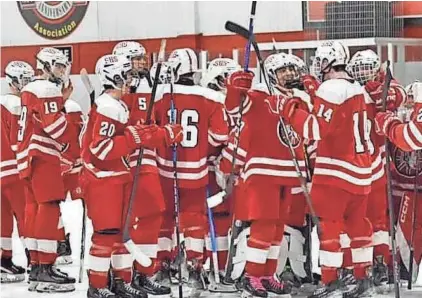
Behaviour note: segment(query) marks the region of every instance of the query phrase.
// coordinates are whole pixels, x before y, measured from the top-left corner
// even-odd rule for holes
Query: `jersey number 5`
[[[180,123],[183,128],[184,132],[184,136],[182,141],[181,146],[185,148],[194,148],[198,143],[198,129],[197,125],[199,122],[199,114],[197,110],[187,109],[180,112]],[[170,120],[170,124],[172,119],[171,110],[168,110],[167,114]],[[178,120],[178,112],[176,108],[175,113]]]

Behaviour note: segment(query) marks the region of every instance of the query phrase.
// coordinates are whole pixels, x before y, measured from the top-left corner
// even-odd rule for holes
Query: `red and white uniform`
[[[128,143],[124,133],[129,120],[129,110],[124,102],[114,98],[106,93],[104,93],[96,99],[89,116],[82,139],[82,156],[84,167],[82,175],[87,214],[91,218],[94,231],[89,257],[89,281],[95,287],[101,288],[107,285],[107,273],[111,264],[114,272],[117,276],[126,280],[130,279],[132,260],[121,243],[122,236],[119,232],[123,227],[131,186],[132,176],[130,172],[128,158],[134,149]],[[102,234],[101,231],[111,231],[107,234]]]
[[[0,96],[1,118],[1,143],[0,166],[1,205],[1,253],[2,257],[12,257],[12,243],[13,221],[13,216],[16,217],[20,236],[24,238],[24,220],[25,198],[23,189],[23,185],[20,181],[17,166],[16,156],[17,144],[17,130],[21,107],[21,100],[18,96],[10,94]]]
[[[372,233],[371,225],[365,215],[368,195],[371,190],[372,178],[372,160],[368,151],[367,142],[369,138],[367,127],[368,113],[363,92],[361,86],[356,82],[344,79],[332,79],[323,82],[319,87],[314,98],[314,106],[312,114],[297,108],[288,121],[303,138],[318,141],[318,145],[311,193],[316,213],[321,219],[321,247],[320,258],[324,273],[325,282],[335,279],[336,270],[332,269],[341,267],[343,260],[340,243],[340,233],[344,229],[351,239],[352,257],[355,266],[361,266],[358,275],[364,275],[362,263],[368,263],[372,261],[371,237]]]
[[[205,232],[207,225],[205,208],[206,188],[209,180],[208,173],[208,160],[209,144],[218,147],[226,142],[228,138],[228,127],[224,112],[224,95],[209,89],[197,86],[187,86],[174,84],[174,103],[177,114],[176,121],[183,126],[184,134],[184,139],[177,147],[177,172],[181,212],[181,221],[186,241],[188,259],[201,258],[203,254]],[[166,218],[162,229],[167,231],[167,236],[161,235],[170,239],[173,232],[174,195],[173,190],[173,155],[172,148],[157,148],[157,163],[161,178],[164,195],[166,202]],[[165,84],[162,95],[157,100],[155,107],[155,117],[158,124],[163,125],[170,123],[171,101],[170,86]]]
[[[165,209],[165,203],[162,190],[157,166],[155,149],[144,148],[142,161],[138,183],[138,187],[137,196],[134,202],[133,214],[136,218],[136,228],[132,234],[132,239],[143,252],[153,260],[157,259],[158,252],[164,251],[168,257],[172,247],[171,242],[166,239],[162,239],[158,240],[161,226],[163,219],[163,213]],[[149,85],[147,79],[142,79],[135,93],[125,94],[122,100],[128,104],[130,112],[129,123],[133,125],[146,122],[148,108],[151,103],[151,93],[152,89]],[[136,170],[137,161],[140,151],[137,149],[129,156],[132,175],[134,175]],[[153,266],[146,268],[135,262],[135,266],[136,270],[149,276],[153,274],[157,266]],[[154,121],[154,113],[152,113],[152,124]]]
[[[79,177],[82,167],[81,151],[80,149],[79,136],[81,132],[83,125],[83,117],[82,110],[79,104],[75,101],[71,99],[67,99],[64,104],[66,115],[67,120],[69,125],[73,126],[78,136],[69,144],[69,148],[63,153],[61,158],[62,164],[62,174],[64,181],[65,189],[66,193],[69,192],[72,199],[82,198],[83,196],[79,181]]]
[[[21,93],[22,108],[17,137],[19,142],[17,156],[20,177],[25,179],[29,187],[26,196],[26,208],[25,213],[26,221],[27,245],[31,254],[31,262],[38,263],[53,264],[56,258],[57,240],[63,239],[63,231],[57,228],[59,224],[60,210],[58,202],[65,198],[63,181],[61,175],[60,161],[62,153],[68,149],[71,142],[77,138],[74,128],[70,126],[62,110],[64,104],[60,86],[47,80],[35,80],[24,87]]]

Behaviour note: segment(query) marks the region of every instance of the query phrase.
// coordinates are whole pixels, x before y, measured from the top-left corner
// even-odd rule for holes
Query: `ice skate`
[[[57,265],[68,265],[73,263],[71,246],[70,243],[70,233],[67,233],[64,241],[58,241],[58,243],[57,252],[58,256],[55,263]]]
[[[286,266],[285,270],[281,274],[279,279],[285,284],[286,284],[290,285],[291,289],[291,293],[294,295],[298,293],[300,288],[302,284],[300,279],[297,277],[289,266]]]
[[[166,287],[170,287],[172,283],[171,276],[171,267],[170,260],[166,259],[167,260],[162,261],[160,270],[155,273],[152,278],[153,281],[160,284],[161,285]]]
[[[25,270],[23,267],[15,265],[12,260],[11,258],[1,258],[1,283],[10,283],[21,282],[25,280]]]
[[[37,288],[38,283],[37,279],[39,270],[41,265],[35,264],[29,266],[28,269],[28,285],[29,283],[28,291],[36,291],[36,286]]]
[[[266,298],[268,297],[268,293],[267,291],[261,282],[261,278],[257,277],[250,276],[247,274],[244,275],[242,285],[243,283],[243,291],[241,295],[242,298],[250,298],[257,297]]]
[[[206,286],[203,274],[203,269],[201,265],[198,260],[188,261],[187,268],[189,276],[189,277],[186,283],[187,287],[187,289],[186,296],[191,297],[199,297],[201,293],[205,290],[206,290]]]
[[[373,283],[372,279],[369,277],[367,277],[363,279],[357,280],[356,285],[353,289],[354,290],[348,291],[349,292],[343,294],[343,298],[358,298],[374,297],[376,293]]]
[[[164,298],[171,297],[171,288],[160,284],[152,279],[141,273],[136,272],[134,275],[131,286],[137,290],[146,292],[150,297],[157,297]]]
[[[313,293],[307,296],[309,298],[343,298],[344,287],[343,283],[339,280],[336,280],[325,285],[321,284],[317,287]]]
[[[282,281],[274,274],[273,276],[262,277],[260,280],[262,285],[267,291],[269,296],[273,296],[289,298],[291,297],[291,290],[292,286],[287,283]]]
[[[87,298],[117,298],[118,296],[112,292],[107,288],[95,288],[91,286],[89,286],[87,293]]]
[[[44,264],[40,265],[39,264],[38,273],[36,276],[35,282],[37,282],[36,291],[41,293],[48,292],[46,293],[65,292],[70,292],[75,290],[75,279],[62,272],[57,270],[53,265],[49,264]]]
[[[112,291],[115,293],[116,297],[123,298],[147,298],[147,295],[148,296],[146,292],[142,290],[142,291],[131,286],[131,284],[129,283],[124,282],[123,280],[119,278],[115,278],[113,284],[113,286]]]
[[[382,256],[380,256],[375,258],[375,260],[373,268],[373,281],[375,288],[376,292],[379,294],[385,294],[389,292],[389,288],[388,281],[389,281],[388,274],[388,270],[387,266],[384,262]]]
[[[225,283],[224,280],[224,272],[220,271],[219,274],[220,279],[220,283],[215,282],[215,276],[213,271],[211,270],[208,277],[209,281],[208,289],[210,292],[223,293],[231,293],[238,292],[238,290],[235,285],[234,283]]]

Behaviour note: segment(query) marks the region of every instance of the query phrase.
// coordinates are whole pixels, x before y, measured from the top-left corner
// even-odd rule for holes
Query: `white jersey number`
[[[26,125],[27,115],[28,110],[26,106],[22,106],[20,117],[18,121],[18,123],[19,127],[17,135],[17,141],[21,142],[22,141],[23,141]]]
[[[139,110],[143,111],[147,110],[146,98],[145,97],[142,97],[138,98],[138,104]]]
[[[353,115],[353,130],[355,141],[355,147],[356,153],[365,153],[365,147],[363,142],[366,142],[370,154],[372,155],[375,151],[373,143],[370,138],[370,135],[372,127],[372,122],[367,117],[367,111],[363,111],[362,115],[356,111]],[[361,139],[363,135],[363,140]]]
[[[45,114],[55,113],[58,112],[58,107],[57,102],[52,101],[50,102],[44,102],[45,112]]]
[[[109,122],[104,121],[100,123],[102,124],[101,125],[99,133],[101,136],[112,137],[115,133],[115,126],[113,123],[109,123]]]
[[[193,148],[197,146],[198,142],[198,129],[197,125],[199,122],[199,115],[198,111],[191,109],[187,109],[180,112],[180,123],[183,128],[184,136],[182,141],[181,146],[185,148]],[[174,118],[172,116],[172,111],[169,109],[167,114],[170,120],[170,124],[174,122]],[[178,112],[175,108],[175,118],[178,119]]]

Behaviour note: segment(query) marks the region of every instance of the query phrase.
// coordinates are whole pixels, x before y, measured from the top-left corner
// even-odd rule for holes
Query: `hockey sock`
[[[55,262],[57,255],[57,241],[60,239],[58,229],[57,229],[59,221],[60,211],[59,204],[56,202],[46,202],[44,203],[40,203],[38,207],[38,212],[35,221],[35,238],[37,239],[38,251],[38,256],[40,264],[52,264]]]
[[[113,270],[115,276],[120,278],[127,283],[130,283],[132,278],[132,270],[133,262],[132,257],[123,244],[124,243],[114,243],[111,258],[111,262]]]
[[[92,246],[91,246],[88,258],[88,273],[89,283],[92,287],[99,288],[103,288],[107,287],[108,283],[108,273],[110,268],[110,264],[113,245],[115,242],[121,239],[121,235],[119,234],[110,235],[94,232],[91,239],[92,241]]]
[[[278,222],[276,227],[276,231],[275,236],[272,242],[272,244],[269,250],[265,271],[265,276],[272,276],[276,271],[279,253],[280,251],[280,245],[283,237],[284,231],[284,225],[279,222]]]

